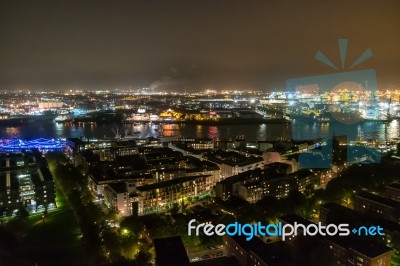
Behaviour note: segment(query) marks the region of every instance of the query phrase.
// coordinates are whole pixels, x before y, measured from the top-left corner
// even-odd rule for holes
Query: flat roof
[[[223,180],[218,182],[218,183],[223,184],[233,184],[239,181],[243,181],[247,179],[249,179],[253,177],[263,176],[264,174],[263,170],[258,168],[257,169],[246,171],[233,176],[228,177]]]
[[[289,224],[294,224],[295,222],[300,223],[304,225],[314,224],[313,223],[313,222],[303,217],[296,214],[290,214],[288,215],[287,215],[279,217],[279,221],[280,220]]]
[[[348,223],[355,226],[362,225],[378,225],[382,227],[385,231],[396,232],[400,232],[400,224],[384,219],[378,216],[368,215],[355,211],[349,208],[348,208],[336,203],[330,202],[322,205],[319,207],[324,209],[328,209],[331,216],[331,218],[328,217],[327,223],[333,222],[332,218],[339,219],[340,222]]]
[[[191,265],[181,238],[180,236],[175,236],[173,237],[161,238],[153,239],[154,246],[156,255],[156,265],[169,265],[173,266],[178,265]]]
[[[125,193],[127,192],[126,183],[124,182],[120,182],[116,183],[112,183],[108,184],[115,192],[119,194],[120,193]]]
[[[392,183],[385,186],[391,188],[393,189],[400,190],[400,183]]]
[[[221,257],[210,259],[194,262],[191,263],[192,266],[242,266],[242,265],[235,257],[231,256],[232,257]]]
[[[384,244],[377,243],[373,241],[369,241],[365,239],[361,239],[354,236],[345,236],[347,237],[339,236],[331,236],[325,238],[331,242],[344,248],[353,250],[366,256],[370,258],[374,258],[380,256],[384,254],[392,251],[392,249],[388,247]]]
[[[253,237],[250,241],[246,240],[246,236],[233,235],[231,236],[227,236],[229,237],[235,241],[241,248],[247,252],[248,252],[251,250],[256,250],[265,249],[265,247],[267,244],[258,237]]]
[[[349,248],[354,250],[369,257],[370,258],[374,258],[386,253],[391,252],[392,252],[392,249],[383,244],[374,243],[370,241],[358,241],[354,243],[352,243],[352,244]]]
[[[400,202],[395,201],[391,199],[380,196],[369,192],[364,191],[357,194],[356,193],[356,198],[362,198],[371,201],[379,203],[383,205],[384,205],[395,208],[398,207],[400,207]]]
[[[256,256],[268,265],[272,265],[287,266],[295,265],[295,260],[293,256],[291,251],[291,247],[286,243],[281,241],[266,244],[261,248],[257,247],[251,250]]]

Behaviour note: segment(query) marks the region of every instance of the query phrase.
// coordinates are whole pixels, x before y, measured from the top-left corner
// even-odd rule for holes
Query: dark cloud
[[[21,87],[105,87],[128,86],[146,87],[151,85],[167,89],[200,89],[204,88],[251,87],[265,89],[283,86],[286,78],[332,72],[332,70],[313,59],[317,50],[323,51],[335,64],[340,65],[337,38],[349,38],[347,62],[353,62],[366,48],[371,48],[375,56],[359,66],[359,68],[376,68],[381,83],[400,85],[400,52],[399,48],[400,2],[395,0],[382,2],[370,0],[350,1],[234,1],[228,0],[210,1],[91,1],[0,1],[0,88]]]

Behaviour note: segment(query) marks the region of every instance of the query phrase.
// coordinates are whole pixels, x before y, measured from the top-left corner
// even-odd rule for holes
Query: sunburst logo
[[[348,40],[346,39],[339,39],[338,42],[340,54],[341,62],[341,66],[343,70],[345,66],[345,65],[348,42]],[[315,59],[336,70],[338,69],[336,65],[331,62],[321,51],[318,51],[315,56]],[[367,49],[363,54],[359,56],[359,58],[348,68],[351,69],[365,61],[369,58],[373,56],[371,49]]]

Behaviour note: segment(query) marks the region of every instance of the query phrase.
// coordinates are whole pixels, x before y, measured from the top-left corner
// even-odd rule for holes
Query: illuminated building
[[[132,200],[138,202],[138,210],[140,215],[153,212],[163,211],[171,208],[174,203],[180,203],[191,198],[196,199],[196,198],[208,195],[211,191],[215,183],[213,176],[203,175],[197,176],[187,176],[143,186],[137,187],[137,198]]]
[[[194,157],[184,157],[181,153],[168,148],[139,147],[140,154],[125,156],[119,156],[112,162],[101,162],[99,156],[90,151],[83,152],[83,168],[87,175],[89,188],[98,199],[104,199],[107,205],[112,209],[117,211],[123,215],[131,215],[136,203],[139,209],[139,214],[145,214],[155,207],[154,211],[163,211],[169,209],[173,203],[178,203],[179,200],[192,198],[194,201],[199,197],[210,194],[216,182],[220,180],[220,171],[218,166],[211,162],[200,160]]]
[[[187,138],[180,138],[175,142],[173,142],[173,145],[184,150],[201,150],[214,149],[214,141],[211,139],[205,139]]]
[[[0,139],[0,151],[7,152],[20,152],[26,150],[37,149],[44,152],[49,151],[63,151],[64,142],[58,139],[47,139],[41,138],[39,139],[30,140],[14,139]]]
[[[106,205],[112,210],[118,212],[124,216],[131,215],[133,214],[132,210],[132,206],[129,195],[133,190],[133,183],[118,182],[120,183],[112,183],[105,185],[103,193]]]
[[[136,142],[135,140],[127,139],[128,140],[112,139],[108,140],[86,139],[70,138],[67,139],[64,152],[69,159],[74,162],[75,165],[78,165],[82,163],[82,152],[89,150],[91,150],[94,154],[99,155],[100,161],[114,161],[117,156],[125,156],[134,154],[138,154]]]
[[[285,170],[280,174],[273,174],[277,171],[276,162],[274,167],[267,168],[263,170],[259,169],[244,172],[234,176],[229,177],[217,183],[215,188],[216,196],[224,200],[226,200],[232,196],[238,197],[251,203],[254,203],[267,196],[278,198],[283,198],[287,196],[290,190],[299,190],[300,192],[304,192],[307,186],[315,187],[319,185],[319,177],[315,174],[307,169],[303,169],[293,172]],[[286,169],[290,168],[290,165],[286,165]],[[286,164],[280,163],[278,165],[284,165]]]
[[[15,214],[19,207],[24,207],[29,211],[34,212],[55,207],[55,196],[56,196],[53,178],[48,168],[46,160],[42,158],[41,153],[35,152],[27,152],[21,153],[0,154],[0,205],[1,215],[4,211],[7,214]]]
[[[268,175],[266,178],[260,177],[260,179],[256,181],[242,184],[238,189],[238,194],[237,196],[251,203],[254,203],[258,201],[267,196],[271,196],[279,199],[288,196],[290,190],[297,190],[301,192],[304,192],[307,186],[310,185],[314,188],[319,182],[318,178],[311,172],[307,169],[302,169],[300,170],[286,175],[282,177],[272,177],[268,178]]]
[[[51,109],[58,109],[63,107],[63,103],[61,102],[38,102],[38,108],[42,110]]]

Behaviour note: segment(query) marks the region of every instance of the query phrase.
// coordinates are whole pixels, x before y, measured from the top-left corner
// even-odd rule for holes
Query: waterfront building
[[[38,108],[41,110],[50,110],[59,109],[63,107],[63,102],[55,101],[49,101],[47,102],[38,102]]]
[[[198,151],[214,149],[214,140],[210,139],[206,139],[188,138],[179,138],[178,140],[172,143],[172,145],[176,146],[176,147],[184,150],[193,151]]]
[[[164,143],[160,140],[162,139],[152,137],[141,139],[136,139],[135,141],[138,147],[163,147],[165,143]]]
[[[114,161],[117,156],[124,156],[129,155],[138,154],[137,146],[135,140],[129,139],[108,139],[104,140],[92,139],[86,139],[70,138],[67,139],[64,151],[65,155],[76,165],[80,165],[82,162],[82,152],[90,150],[95,154],[99,156],[100,161]]]

